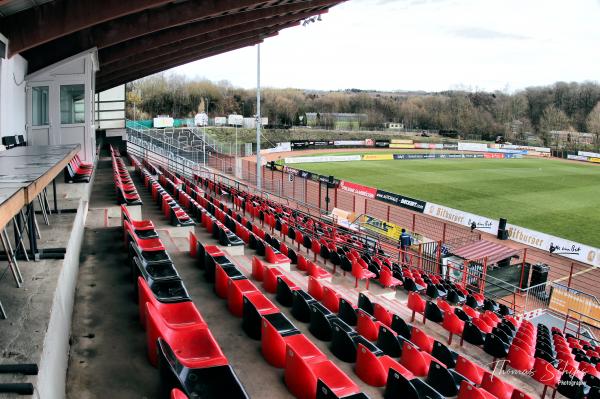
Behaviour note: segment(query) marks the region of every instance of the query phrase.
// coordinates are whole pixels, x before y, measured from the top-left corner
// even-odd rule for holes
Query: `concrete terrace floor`
[[[158,371],[147,362],[145,334],[138,321],[138,308],[135,302],[118,218],[108,218],[106,209],[115,206],[111,162],[105,158],[99,161],[85,232],[73,318],[71,354],[67,379],[67,397],[75,399],[102,398],[155,398],[158,386]],[[188,238],[175,238],[169,233],[172,229],[134,172],[130,170],[144,203],[142,209],[143,217],[154,222],[167,249],[193,300],[250,396],[256,398],[291,398],[283,382],[283,371],[267,364],[260,352],[260,342],[249,339],[241,329],[241,320],[228,313],[225,301],[218,298],[189,254]],[[375,388],[362,383],[353,370],[353,364],[341,362],[329,351],[329,343],[317,340],[308,330],[308,325],[294,319],[289,310],[276,302],[273,294],[266,294],[295,325],[372,398],[382,398],[384,388]],[[373,300],[382,303],[409,322],[411,313],[406,307],[407,295],[400,289],[392,301],[379,295],[390,292],[372,283],[368,294]],[[354,279],[349,275],[343,276],[339,270],[332,279],[337,291],[356,304],[359,290],[365,290],[363,282],[354,290]],[[459,347],[460,338],[455,337],[451,348],[482,365],[489,364],[492,360],[483,350],[466,343],[464,347]],[[541,395],[542,387],[527,376],[502,375],[504,380],[535,397]],[[227,256],[250,278],[252,250],[246,247],[244,256]],[[423,330],[443,343],[447,343],[447,333],[438,325],[428,322]],[[307,290],[307,277],[293,266],[288,276],[298,285]],[[200,241],[210,244],[217,243],[198,225],[195,230]],[[421,317],[417,317],[414,325],[423,329]],[[331,265],[327,263],[326,268],[331,271]]]
[[[40,364],[53,303],[60,275],[63,270],[63,259],[43,259],[36,261],[17,260],[24,281],[22,287],[18,288],[5,260],[0,261],[0,299],[7,315],[6,320],[0,320],[0,349],[3,364],[32,363]],[[73,230],[76,213],[70,211],[63,213],[54,213],[48,216],[50,225],[45,225],[42,213],[35,213],[40,231],[41,238],[37,240],[39,249],[58,248],[66,248]],[[59,210],[76,209],[81,198],[85,196],[89,184],[64,184],[61,174],[57,178],[57,197]],[[15,374],[0,374],[0,383],[9,383],[30,382],[36,387],[38,377]],[[14,247],[14,232],[12,222],[5,227]],[[53,208],[52,189],[50,185],[47,192],[51,208]],[[15,394],[0,394],[0,398],[14,398]],[[25,247],[30,248],[28,239],[24,238]],[[40,394],[36,390],[34,397]]]

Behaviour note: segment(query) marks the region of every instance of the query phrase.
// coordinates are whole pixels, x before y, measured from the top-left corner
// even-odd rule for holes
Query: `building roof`
[[[327,12],[329,8],[346,0],[283,0],[275,1],[239,0],[109,0],[97,1],[64,0],[0,0],[0,32],[9,39],[8,56],[19,54],[28,60],[29,74],[86,50],[97,47],[100,69],[96,76],[96,90],[100,91],[183,64],[259,43],[269,37],[277,35],[280,30],[297,25],[307,18]]]
[[[517,249],[510,248],[501,244],[484,240],[481,240],[468,244],[453,251],[453,254],[462,258],[475,261],[482,260],[487,257],[487,264],[494,264],[507,258],[518,256],[520,251]]]

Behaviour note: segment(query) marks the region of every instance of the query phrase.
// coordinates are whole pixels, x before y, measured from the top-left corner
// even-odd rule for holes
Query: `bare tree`
[[[600,100],[589,114],[586,121],[586,125],[588,132],[595,135],[595,145],[598,146],[600,145]]]

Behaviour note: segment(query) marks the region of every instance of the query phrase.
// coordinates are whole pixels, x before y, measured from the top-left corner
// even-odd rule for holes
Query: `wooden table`
[[[80,144],[71,144],[69,145],[39,146],[31,146],[17,147],[0,153],[0,189],[9,186],[21,186],[24,190],[24,195],[25,205],[29,204],[42,192],[67,165],[75,155],[80,151]]]
[[[17,147],[0,153],[0,227],[4,227],[22,208],[26,207],[27,230],[29,235],[30,249],[35,259],[39,259],[39,253],[37,247],[37,238],[35,232],[35,213],[33,205],[34,200],[49,184],[53,182],[55,210],[57,204],[55,179],[79,151],[81,147],[79,144],[70,144],[66,145],[36,146]]]

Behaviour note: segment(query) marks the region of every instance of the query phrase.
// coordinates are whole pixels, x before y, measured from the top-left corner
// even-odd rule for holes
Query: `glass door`
[[[27,125],[27,138],[29,145],[46,145],[51,144],[51,135],[52,121],[50,115],[50,84],[40,84],[29,87],[27,91],[28,118]]]

